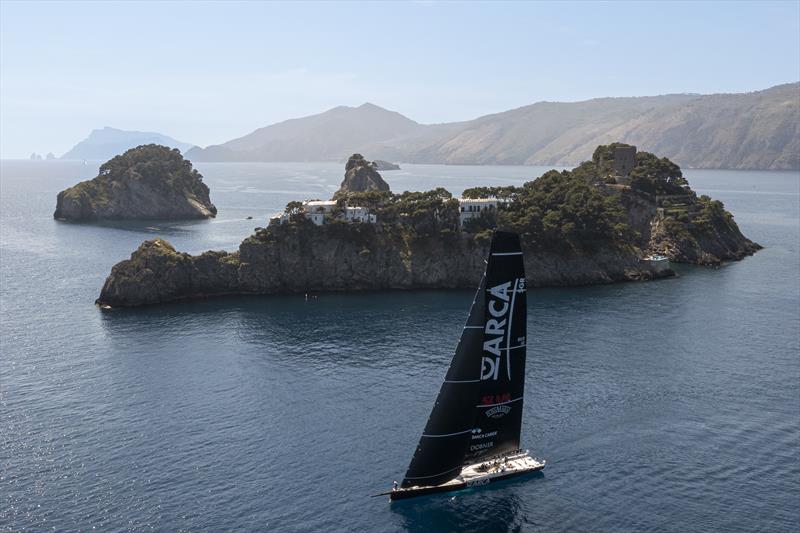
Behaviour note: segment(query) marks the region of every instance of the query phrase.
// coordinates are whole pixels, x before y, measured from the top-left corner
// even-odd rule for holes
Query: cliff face
[[[701,265],[718,265],[724,261],[739,260],[760,250],[761,246],[744,236],[730,213],[725,210],[721,202],[702,196],[698,198],[691,195],[662,202],[661,207],[647,195],[626,188],[619,196],[626,212],[629,225],[637,235],[634,244],[642,249],[645,254],[658,254],[666,256],[673,262]]]
[[[113,158],[101,166],[99,175],[95,178],[78,184],[59,193],[54,218],[67,220],[84,221],[107,219],[185,219],[214,217],[217,211],[209,197],[209,189],[202,181],[202,177],[180,154],[178,150],[152,144],[137,147]]]
[[[718,265],[724,261],[739,260],[760,250],[761,246],[743,236],[738,227],[729,214],[718,214],[696,222],[682,223],[673,218],[666,217],[661,209],[651,223],[651,235],[649,243],[649,251],[664,255],[676,262],[704,265]]]
[[[238,262],[235,254],[224,252],[207,252],[198,256],[178,252],[167,242],[158,238],[143,243],[132,255],[130,260],[123,261],[114,266],[103,287],[97,303],[126,306],[133,306],[159,303],[187,297],[238,292],[237,277]]]
[[[271,226],[244,240],[236,253],[209,252],[196,256],[178,252],[167,242],[159,239],[144,242],[128,259],[114,266],[96,303],[116,307],[147,305],[182,299],[227,294],[262,294],[382,289],[474,288],[482,275],[489,240],[477,240],[468,235],[451,234],[417,239],[396,228],[362,224],[316,226],[306,221],[296,224]],[[623,250],[604,248],[591,255],[526,252],[525,259],[528,282],[534,286],[568,286],[653,278],[672,274],[668,272],[658,274],[631,249]]]

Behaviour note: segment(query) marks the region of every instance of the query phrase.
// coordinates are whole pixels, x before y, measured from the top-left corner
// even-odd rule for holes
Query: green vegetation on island
[[[86,221],[109,219],[186,219],[215,217],[217,210],[210,200],[208,187],[202,182],[202,177],[182,155],[179,150],[153,144],[149,144],[130,149],[101,165],[97,178],[80,183],[59,193],[54,218],[67,220]]]
[[[337,198],[342,204],[365,206],[375,215],[381,226],[398,225],[407,238],[429,238],[438,234],[445,236],[463,232],[480,241],[488,239],[494,228],[519,232],[527,249],[584,254],[602,248],[626,250],[632,246],[639,247],[641,254],[656,253],[666,255],[675,261],[704,264],[716,264],[723,260],[739,259],[759,248],[742,236],[731,215],[719,201],[697,195],[690,187],[679,166],[667,158],[660,158],[649,152],[638,151],[628,176],[619,176],[614,169],[614,154],[625,147],[635,152],[635,147],[621,143],[598,146],[591,159],[570,171],[552,170],[521,186],[477,187],[463,190],[462,198],[495,198],[501,201],[498,208],[483,211],[480,216],[466,220],[462,227],[459,222],[459,203],[446,189],[395,194],[388,191],[338,191]],[[301,215],[292,219],[293,224],[308,223]],[[292,204],[298,214],[303,204]],[[355,233],[359,226],[348,225]]]
[[[356,154],[347,169],[359,168],[366,172],[357,179],[345,179],[334,201],[289,202],[284,213],[243,241],[236,252],[207,252],[197,257],[176,251],[165,241],[147,241],[127,260],[116,264],[104,285],[97,303],[112,306],[141,305],[214,294],[251,294],[343,290],[471,287],[482,270],[490,234],[495,227],[518,232],[522,237],[528,281],[531,286],[580,285],[662,277],[673,273],[643,258],[652,254],[665,254],[671,261],[704,264],[740,259],[760,247],[743,236],[722,203],[693,192],[676,164],[630,146],[619,143],[598,147],[593,158],[570,171],[550,171],[520,186],[470,188],[458,200],[442,187],[428,191],[395,193],[378,186],[375,169]],[[466,210],[477,202],[483,206],[479,212]]]

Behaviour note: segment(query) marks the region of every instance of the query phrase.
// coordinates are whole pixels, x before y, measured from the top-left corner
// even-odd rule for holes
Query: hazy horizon
[[[236,4],[29,3],[3,1],[1,5],[0,88],[0,158],[27,158],[31,152],[63,154],[95,129],[105,127],[161,133],[200,146],[221,143],[267,125],[344,105],[356,107],[367,101],[426,124],[466,120],[542,101],[577,101],[605,97],[646,96],[680,93],[735,93],[759,90],[800,80],[800,2],[723,3],[491,4],[386,3]]]

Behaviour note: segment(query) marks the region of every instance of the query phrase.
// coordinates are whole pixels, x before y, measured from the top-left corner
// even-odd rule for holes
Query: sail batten
[[[449,437],[451,436],[460,435],[464,433],[472,432],[472,428],[470,428],[465,430],[458,432],[447,434],[438,434],[440,435],[432,434],[423,434],[422,437],[431,438]]]
[[[404,488],[420,485],[439,485],[459,475],[463,466],[487,456],[519,448],[524,379],[526,338],[526,301],[523,259],[518,235],[496,230],[491,243],[486,269],[475,296],[452,361],[402,484]]]

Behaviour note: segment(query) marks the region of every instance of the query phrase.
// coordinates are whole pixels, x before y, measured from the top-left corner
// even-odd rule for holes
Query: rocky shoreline
[[[156,239],[144,242],[128,259],[115,265],[105,282],[96,304],[110,307],[129,307],[224,295],[273,294],[390,289],[401,290],[474,288],[483,271],[488,242],[476,242],[470,235],[456,235],[445,239],[431,238],[409,242],[399,233],[385,232],[366,224],[332,228],[307,224],[270,228],[273,232],[252,236],[242,242],[237,252],[211,251],[196,256],[176,251],[167,241]],[[647,280],[674,275],[671,270],[660,272],[637,256],[634,250],[608,250],[586,255],[526,252],[525,259],[528,284],[535,287],[591,285],[636,280]]]

